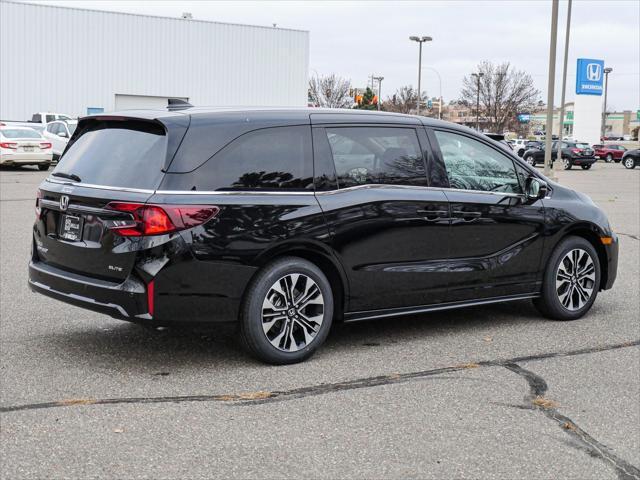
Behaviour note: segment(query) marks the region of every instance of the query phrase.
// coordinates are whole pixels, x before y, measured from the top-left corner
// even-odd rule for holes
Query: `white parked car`
[[[59,120],[66,121],[73,120],[71,116],[66,114],[51,112],[37,112],[32,115],[31,123],[47,124],[48,123]]]
[[[0,165],[13,165],[17,166],[30,165],[37,165],[39,170],[46,171],[49,167],[52,160],[52,143],[45,139],[42,135],[32,128],[13,126],[0,126]]]
[[[57,161],[64,150],[70,138],[77,126],[77,120],[71,120],[69,121],[54,121],[47,124],[43,133],[44,137],[52,143],[53,147],[53,160]]]

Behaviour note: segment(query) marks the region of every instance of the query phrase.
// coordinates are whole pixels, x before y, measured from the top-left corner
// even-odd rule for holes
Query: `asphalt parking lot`
[[[0,308],[1,454],[0,478],[250,478],[533,478],[640,479],[640,209],[640,169],[626,170],[619,164],[598,163],[590,170],[559,171],[560,182],[587,193],[606,211],[620,239],[620,268],[615,288],[600,294],[591,312],[582,320],[566,323],[543,320],[527,301],[389,320],[336,326],[321,351],[307,363],[282,367],[267,367],[248,358],[235,340],[233,331],[152,330],[118,321],[30,293],[26,283],[35,190],[47,173],[24,169],[0,171]]]

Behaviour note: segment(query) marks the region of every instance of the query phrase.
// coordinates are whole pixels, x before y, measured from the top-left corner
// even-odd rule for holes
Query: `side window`
[[[55,115],[46,115],[45,120],[46,118],[46,123],[48,123],[56,120]]]
[[[441,131],[434,131],[437,139],[447,171],[451,188],[484,191],[515,193],[522,193],[513,161],[492,148],[474,139],[458,134]]]
[[[50,132],[57,135],[60,131],[60,125],[57,123],[53,123],[48,126],[51,128]]]
[[[53,130],[55,125],[51,124],[48,124],[46,127],[47,132],[52,133],[53,133]]]
[[[249,132],[237,138],[192,173],[201,189],[206,190],[303,190],[312,188],[313,182],[310,131],[310,126],[268,128]]]
[[[426,186],[426,173],[419,142],[415,130],[411,128],[371,127],[336,127],[326,129],[327,136],[335,165],[338,187],[343,188],[366,184],[417,185]]]

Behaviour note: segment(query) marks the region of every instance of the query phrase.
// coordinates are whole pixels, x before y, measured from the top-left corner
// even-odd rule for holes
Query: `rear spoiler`
[[[169,98],[168,101],[167,110],[172,111],[185,109],[193,107],[194,106],[187,101],[181,99]]]

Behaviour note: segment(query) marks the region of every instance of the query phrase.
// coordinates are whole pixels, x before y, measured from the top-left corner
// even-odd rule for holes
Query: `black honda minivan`
[[[196,107],[164,111],[130,111],[82,118],[57,167],[39,187],[28,281],[33,291],[121,319],[160,326],[179,323],[235,321],[248,351],[265,362],[282,365],[307,359],[325,340],[333,321],[355,321],[531,298],[543,315],[556,320],[577,320],[591,308],[598,291],[611,288],[617,273],[618,241],[604,213],[587,196],[551,182],[498,143],[467,128],[423,117],[365,111],[308,109],[205,109]]]

